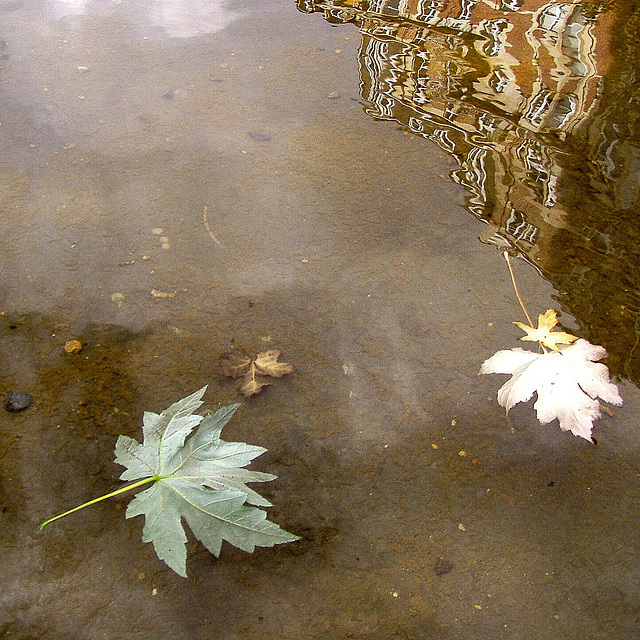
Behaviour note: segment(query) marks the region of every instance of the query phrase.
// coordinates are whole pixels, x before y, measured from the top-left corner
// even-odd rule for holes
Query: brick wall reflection
[[[633,95],[615,88],[635,86],[637,59],[637,15],[600,11],[598,2],[528,0],[299,0],[300,11],[321,12],[330,23],[355,23],[362,35],[360,54],[361,96],[371,117],[395,121],[452,154],[459,166],[452,177],[467,189],[469,211],[488,224],[481,240],[514,249],[539,269],[562,292],[561,302],[588,329],[585,336],[606,345],[621,374],[640,380],[640,361],[624,345],[640,343],[640,256],[635,248],[640,244],[640,223],[635,220],[640,200],[639,143],[634,126],[640,89]],[[594,274],[606,272],[602,281]]]

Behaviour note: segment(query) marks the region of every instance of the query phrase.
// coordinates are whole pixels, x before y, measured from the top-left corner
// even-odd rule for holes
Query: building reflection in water
[[[459,167],[451,176],[468,190],[467,209],[488,225],[480,239],[515,251],[534,265],[557,288],[560,305],[577,318],[583,336],[609,348],[611,371],[640,383],[640,218],[640,142],[635,120],[640,121],[640,71],[638,51],[640,12],[622,1],[596,2],[533,0],[298,0],[302,12],[322,12],[329,23],[355,23],[362,35],[360,54],[361,95],[367,113],[374,118],[396,121],[411,131],[430,140],[453,156]]]

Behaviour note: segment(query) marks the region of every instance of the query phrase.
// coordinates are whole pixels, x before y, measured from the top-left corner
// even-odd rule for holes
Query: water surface
[[[81,639],[170,637],[193,640],[357,638],[379,640],[635,638],[640,634],[638,547],[638,337],[636,11],[574,2],[475,3],[307,2],[19,1],[0,6],[0,162],[2,393],[18,388],[34,395],[34,406],[22,413],[5,413],[0,428],[1,571],[0,628],[7,638]],[[206,384],[206,409],[243,401],[225,436],[269,449],[253,466],[280,476],[260,489],[274,505],[269,517],[303,538],[300,542],[246,554],[226,545],[217,560],[191,539],[187,581],[171,573],[141,541],[142,519],[124,520],[125,495],[37,531],[41,520],[118,486],[112,447],[121,432],[139,438],[143,410],[159,411]],[[476,377],[481,362],[498,349],[516,347],[521,314],[500,249],[513,253],[519,286],[532,314],[557,307],[565,327],[607,348],[626,404],[596,423],[597,446],[537,422],[531,406],[517,407],[507,419],[495,399],[499,376]],[[278,348],[297,371],[247,401],[218,372],[218,357],[232,348]],[[80,353],[66,354],[63,345],[74,338],[84,343]]]

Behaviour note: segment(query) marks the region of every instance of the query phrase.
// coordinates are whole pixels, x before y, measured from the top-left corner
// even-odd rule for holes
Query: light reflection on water
[[[467,209],[488,225],[480,239],[511,250],[532,263],[558,289],[560,305],[576,317],[584,336],[609,348],[613,372],[640,381],[640,362],[634,348],[639,339],[640,283],[637,212],[640,201],[640,152],[634,124],[638,116],[638,94],[633,81],[637,72],[637,12],[625,9],[604,11],[598,3],[525,0],[497,4],[486,1],[402,2],[395,0],[299,0],[300,11],[321,12],[331,24],[354,23],[362,35],[359,59],[362,99],[366,113],[377,119],[396,121],[410,131],[433,142],[453,157],[460,167],[451,173],[454,180],[468,189]]]
[[[141,22],[148,22],[162,29],[169,37],[186,38],[220,31],[243,14],[231,11],[225,6],[224,0],[152,0],[146,7],[144,18]],[[54,0],[53,7],[54,15],[58,18],[64,18],[68,16],[80,16],[92,9],[95,4],[92,0]],[[114,0],[112,8],[121,3],[123,0]]]

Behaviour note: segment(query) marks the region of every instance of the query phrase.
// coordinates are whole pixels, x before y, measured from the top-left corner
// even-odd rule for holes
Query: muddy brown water
[[[637,381],[638,211],[634,26],[639,24],[633,6],[540,2],[508,3],[488,14],[486,3],[294,2],[15,0],[0,3],[0,205],[1,209],[0,392],[28,391],[35,403],[22,413],[4,412],[0,426],[0,631],[11,640],[211,639],[230,640],[450,640],[640,639],[640,437]],[[242,406],[222,435],[268,448],[252,467],[279,477],[257,489],[273,503],[268,516],[302,540],[249,555],[226,544],[218,560],[190,537],[187,580],[174,575],[141,540],[142,519],[125,520],[126,494],[38,530],[44,519],[119,486],[112,450],[119,433],[140,438],[143,410],[158,411],[208,383],[204,410],[241,400]],[[516,347],[522,315],[497,245],[510,248],[521,293],[533,314],[557,307],[564,327],[607,347],[625,404],[595,423],[596,446],[536,420],[531,404],[515,408],[507,418],[495,398],[502,377],[476,375],[483,360],[499,349]],[[247,401],[217,372],[218,357],[232,348],[279,348],[297,370]],[[83,343],[80,353],[65,353],[69,339]],[[521,62],[498,55],[496,42]],[[524,43],[539,43],[530,59]]]

